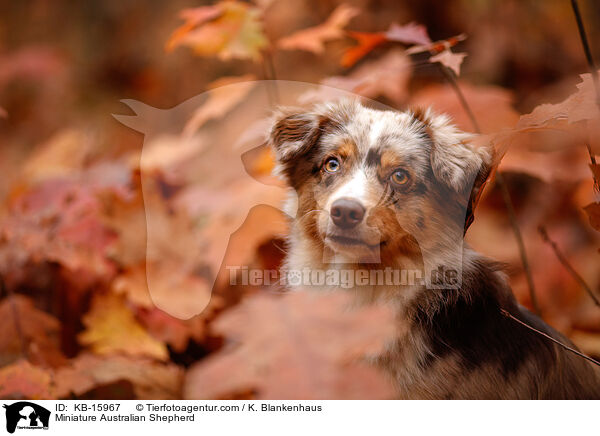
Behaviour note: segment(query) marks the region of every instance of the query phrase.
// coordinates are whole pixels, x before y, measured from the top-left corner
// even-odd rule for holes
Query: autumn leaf
[[[131,383],[136,399],[181,399],[181,385],[184,371],[179,367],[173,364],[157,362],[150,359],[115,355],[111,356],[98,356],[87,353],[83,353],[71,361],[68,365],[57,370],[54,377],[56,385],[55,390],[55,398],[70,398],[74,395],[79,398],[96,387],[124,381]]]
[[[93,299],[90,311],[82,318],[85,330],[78,335],[79,342],[84,346],[88,347],[94,352],[101,355],[120,353],[132,356],[145,356],[154,358],[158,360],[168,360],[168,353],[164,344],[151,337],[135,318],[130,309],[126,306],[124,298],[113,294],[96,294]]]
[[[352,31],[347,33],[358,42],[358,45],[350,48],[345,52],[341,59],[340,64],[345,67],[350,67],[357,63],[361,59],[368,54],[375,48],[387,41],[385,34],[386,33],[380,32],[373,33]]]
[[[431,43],[431,41],[427,33],[427,30],[425,26],[413,22],[404,25],[400,25],[396,23],[392,23],[388,30],[385,33],[387,40],[390,41],[400,42],[406,44],[421,44],[423,45]]]
[[[0,339],[0,366],[11,363],[23,357],[27,357],[34,363],[44,366],[57,366],[63,363],[65,359],[61,352],[60,335],[60,322],[52,316],[36,308],[31,299],[21,295],[13,295],[0,301],[0,329],[3,333]],[[24,347],[26,356],[21,355]]]
[[[566,121],[570,124],[586,120],[596,120],[600,119],[600,111],[596,102],[596,95],[591,73],[579,75],[582,80],[577,86],[577,91],[561,102],[556,104],[542,104],[538,106],[529,114],[523,115],[517,125],[517,129],[532,128],[549,127],[561,121]]]
[[[458,76],[460,75],[460,70],[462,63],[464,59],[467,55],[466,53],[453,53],[450,49],[446,49],[440,53],[429,58],[429,62],[434,63],[438,62],[450,69]]]
[[[465,40],[467,36],[464,34],[460,34],[444,40],[436,41],[431,43],[425,44],[415,45],[407,49],[406,52],[408,54],[415,54],[419,53],[428,52],[433,55],[440,53],[451,48],[455,46],[460,42]]]
[[[175,31],[167,43],[166,47],[168,52],[181,45],[190,47],[199,55],[207,56],[216,54],[221,60],[238,59],[244,59],[259,60],[260,52],[268,43],[263,31],[260,19],[261,12],[259,8],[237,1],[224,1],[211,6],[185,10],[182,14],[185,23]]]
[[[345,294],[330,294],[326,296],[299,292],[283,296],[259,295],[246,298],[240,305],[224,314],[213,323],[214,330],[230,340],[230,346],[190,368],[186,376],[184,399],[207,399],[230,398],[245,392],[255,392],[258,399],[325,399],[348,398],[388,398],[393,395],[389,384],[377,370],[359,361],[364,356],[378,353],[395,330],[392,313],[382,307],[367,307],[353,310],[349,309],[349,297]]]
[[[325,48],[324,43],[333,40],[338,39],[344,36],[343,29],[353,17],[357,16],[360,12],[357,8],[344,4],[340,4],[331,14],[325,22],[317,26],[301,30],[279,40],[277,44],[281,48],[287,50],[303,50],[318,54],[322,53]]]
[[[583,207],[588,216],[589,220],[591,226],[598,231],[600,231],[600,203],[592,203],[585,207]]]
[[[52,377],[50,371],[35,366],[25,360],[21,360],[8,366],[0,368],[0,398],[8,400],[13,399],[51,399],[55,398],[52,382]]]
[[[350,48],[345,52],[341,60],[341,65],[345,67],[351,67],[375,48],[386,42],[393,42],[407,44],[427,44],[431,43],[425,27],[416,23],[412,22],[404,25],[392,24],[386,32],[348,32],[349,36],[357,40],[358,45]]]

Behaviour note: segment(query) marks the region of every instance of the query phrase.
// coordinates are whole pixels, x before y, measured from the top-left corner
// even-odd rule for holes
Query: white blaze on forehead
[[[370,128],[369,133],[369,148],[377,145],[380,137],[385,127],[388,122],[383,116],[378,117],[374,116],[371,120]]]
[[[369,181],[364,171],[360,169],[356,169],[349,180],[344,183],[330,196],[329,205],[330,205],[339,198],[350,198],[359,201],[363,206],[367,206]]]

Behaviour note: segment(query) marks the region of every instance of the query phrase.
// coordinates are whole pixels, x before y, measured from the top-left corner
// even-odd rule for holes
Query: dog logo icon
[[[4,405],[6,417],[6,428],[9,433],[14,433],[16,429],[48,429],[51,412],[47,409],[34,403],[25,401],[21,401],[8,405]]]

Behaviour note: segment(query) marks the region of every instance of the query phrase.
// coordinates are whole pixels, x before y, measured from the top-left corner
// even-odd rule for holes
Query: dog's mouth
[[[337,235],[329,234],[325,238],[337,244],[342,246],[353,247],[367,247],[372,250],[381,247],[386,244],[384,240],[375,244],[371,244],[366,241],[362,239],[346,236]]]

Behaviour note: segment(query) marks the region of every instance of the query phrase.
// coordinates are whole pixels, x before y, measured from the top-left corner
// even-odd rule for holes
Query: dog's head
[[[277,171],[298,194],[298,210],[294,228],[337,255],[359,261],[379,256],[382,263],[389,263],[399,256],[424,256],[423,249],[434,253],[456,243],[470,222],[472,204],[489,172],[491,157],[489,150],[475,148],[467,144],[468,136],[450,124],[447,118],[427,111],[404,112],[380,111],[362,106],[358,101],[347,101],[318,105],[308,110],[282,110],[275,117],[269,141],[276,155]]]

